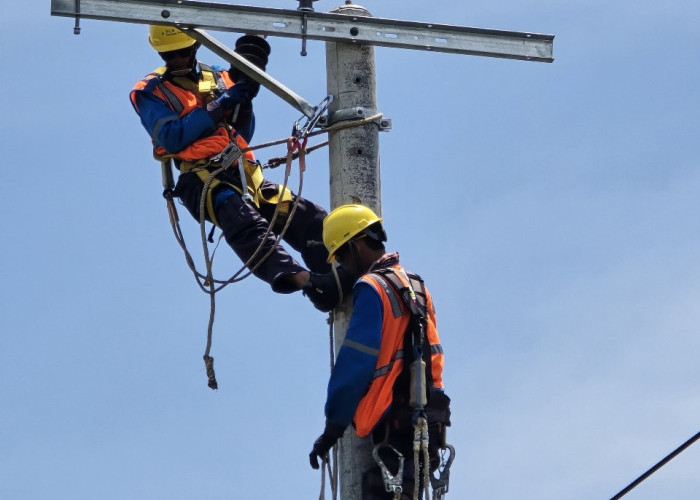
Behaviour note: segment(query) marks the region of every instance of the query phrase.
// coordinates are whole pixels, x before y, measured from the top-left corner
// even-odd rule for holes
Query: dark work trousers
[[[277,235],[273,230],[264,240],[262,247],[249,267],[253,266],[274,247],[273,252],[254,270],[254,275],[271,285],[273,290],[279,293],[290,293],[298,290],[285,279],[289,275],[308,270],[317,273],[324,273],[330,271],[330,265],[326,261],[328,254],[322,242],[322,223],[327,213],[323,208],[304,198],[299,198],[297,208],[283,239],[290,247],[299,252],[307,269],[303,268],[280,244],[274,245]],[[215,215],[226,240],[233,250],[244,263],[248,261],[263,240],[275,210],[275,204],[261,204],[260,209],[243,201],[239,193],[232,190],[232,194],[215,208]],[[198,221],[198,215],[202,184],[194,173],[180,174],[175,193]],[[277,193],[279,185],[265,180],[261,188],[264,195]],[[279,214],[274,229],[281,229],[284,225],[285,218]]]

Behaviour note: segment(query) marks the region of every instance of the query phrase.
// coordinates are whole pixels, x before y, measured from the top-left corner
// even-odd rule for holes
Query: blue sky
[[[380,135],[382,206],[391,249],[400,251],[405,266],[423,275],[434,296],[446,359],[445,380],[454,405],[449,439],[457,449],[449,498],[551,500],[609,498],[700,429],[700,140],[699,2],[496,0],[480,3],[367,0],[363,4],[377,17],[555,34],[553,64],[376,48],[379,111],[394,122],[392,131]],[[299,294],[280,297],[252,278],[219,294],[213,348],[220,390],[207,389],[202,360],[210,304],[195,283],[171,231],[149,142],[127,98],[133,84],[160,63],[146,42],[146,26],[83,20],[81,36],[73,36],[71,19],[50,17],[50,1],[3,2],[0,63],[3,69],[0,129],[4,168],[0,169],[0,402],[0,498],[11,500],[317,498],[321,475],[308,467],[307,453],[321,429],[329,365],[326,319]],[[300,41],[276,38],[267,71],[314,104],[326,96],[324,43],[309,41],[307,58],[299,57]],[[629,500],[695,500],[700,487],[700,444],[694,445],[630,493]],[[263,89],[256,100],[258,143],[285,137],[299,113]],[[329,206],[327,152],[310,155],[303,195]],[[217,273],[224,278],[240,265],[227,247],[217,252]],[[197,259],[199,247],[198,225],[181,209],[183,229]],[[265,5],[293,9],[297,2],[276,0]],[[343,2],[321,1],[314,6],[324,12]],[[278,149],[259,153],[261,160],[284,154]],[[203,50],[202,61],[221,62]],[[281,182],[282,171],[272,171],[268,177]],[[232,46],[236,35],[219,37]]]

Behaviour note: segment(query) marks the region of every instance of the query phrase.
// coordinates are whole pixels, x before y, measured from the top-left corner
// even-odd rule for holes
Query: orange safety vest
[[[393,398],[394,383],[403,370],[403,360],[404,336],[411,320],[411,314],[389,283],[379,274],[369,273],[359,279],[372,286],[381,299],[383,311],[382,328],[382,336],[374,374],[368,390],[359,403],[353,419],[357,435],[363,437],[368,435],[391,406]],[[427,329],[425,333],[430,347],[431,371],[433,387],[443,389],[442,375],[444,360],[437,330],[432,299],[426,288]],[[405,286],[410,285],[411,281],[402,267],[397,264],[390,267]]]
[[[136,84],[130,95],[131,101],[138,114],[136,99],[136,93],[143,90],[153,77],[159,79],[153,90],[154,95],[166,102],[181,118],[197,108],[201,108],[217,97],[216,90],[225,86],[227,89],[234,85],[227,71],[219,72],[199,62],[202,78],[198,84],[186,78],[175,77],[172,81],[160,79],[166,67],[158,68]],[[241,150],[249,147],[247,141],[238,134],[231,134],[223,124],[208,136],[197,140],[182,150],[175,153],[169,153],[162,147],[154,144],[154,157],[158,159],[173,158],[178,160],[180,172],[194,171],[203,182],[209,177],[210,171],[204,167],[212,157],[219,155],[233,140]],[[293,200],[292,193],[288,188],[282,194],[281,185],[276,195],[264,197],[260,189],[264,179],[260,164],[256,161],[252,151],[247,151],[242,154],[247,187],[257,207],[261,202],[274,203]],[[222,182],[215,178],[210,183],[207,195],[207,211],[212,221],[218,225],[214,213],[211,191]],[[241,187],[227,182],[225,183],[240,193]]]
[[[188,79],[175,77],[174,81],[166,80],[160,80],[154,88],[153,93],[168,104],[181,118],[198,108],[205,107],[208,102],[216,98],[215,90],[220,82],[227,89],[235,85],[226,71],[216,72],[210,67],[200,63],[200,68],[204,79],[199,82],[197,92],[193,87],[195,83]],[[207,159],[218,154],[233,140],[226,127],[220,126],[211,135],[197,140],[182,150],[171,154],[160,146],[154,146],[154,152],[157,157],[169,156],[187,162],[194,162]],[[159,78],[165,71],[165,66],[157,69],[135,85],[130,95],[132,103],[138,112],[135,96],[137,91],[144,89],[152,78]],[[236,134],[236,143],[242,149],[247,148],[248,144],[243,138]],[[251,150],[244,154],[249,161],[256,160]]]

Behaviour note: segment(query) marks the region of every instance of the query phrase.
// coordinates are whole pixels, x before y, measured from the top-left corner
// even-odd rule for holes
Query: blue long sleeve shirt
[[[170,107],[167,102],[161,99],[152,92],[158,80],[157,78],[152,78],[148,85],[143,89],[136,92],[135,98],[137,110],[142,124],[156,144],[163,147],[169,153],[176,153],[182,150],[197,140],[212,134],[218,127],[204,107],[194,109],[193,111],[182,117]],[[251,142],[255,126],[254,114],[247,128],[236,130],[247,142]]]
[[[360,401],[368,389],[372,380],[377,360],[382,337],[383,306],[380,297],[373,287],[365,282],[360,281],[355,284],[353,294],[354,300],[353,311],[349,321],[345,339],[339,351],[333,371],[329,380],[325,414],[327,421],[341,427],[346,427],[352,422],[354,414]]]

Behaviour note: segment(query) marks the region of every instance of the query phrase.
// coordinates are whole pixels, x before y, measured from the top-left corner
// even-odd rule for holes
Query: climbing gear
[[[238,133],[231,134],[226,126],[221,126],[211,135],[196,141],[191,145],[176,154],[170,154],[162,147],[155,145],[154,156],[158,159],[169,157],[178,160],[178,168],[181,173],[193,171],[204,184],[214,170],[222,166],[227,167],[217,173],[223,173],[210,181],[206,206],[208,219],[218,226],[216,218],[211,191],[222,185],[230,187],[257,207],[262,203],[275,204],[282,202],[292,202],[293,196],[289,189],[280,189],[274,194],[263,194],[261,188],[264,178],[261,165],[257,162],[246,141]],[[198,83],[186,78],[172,78],[172,82],[164,77],[167,68],[161,66],[134,87],[134,91],[150,91],[166,101],[174,111],[183,116],[199,106],[199,100],[191,98],[192,94],[198,95],[202,102],[209,102],[217,98],[223,89],[235,87],[228,76],[200,62],[201,79]],[[236,159],[236,148],[244,151],[237,172],[226,170]],[[132,102],[136,108],[135,96],[132,91]],[[245,179],[245,189],[241,180]]]
[[[412,412],[411,418],[414,428],[413,450],[414,454],[414,499],[419,499],[421,486],[427,497],[429,484],[433,487],[434,499],[447,492],[449,485],[449,468],[454,457],[454,448],[445,442],[438,443],[439,448],[450,450],[449,459],[444,463],[437,479],[430,472],[428,417],[428,390],[434,381],[432,366],[433,347],[430,342],[427,295],[422,279],[417,275],[407,273],[399,266],[373,270],[372,274],[382,277],[382,283],[391,287],[384,291],[393,295],[394,303],[400,301],[410,313],[410,320],[404,334],[402,355],[404,364],[403,373],[408,361],[409,389],[408,404]],[[435,412],[449,423],[449,412],[441,409],[443,413]],[[396,384],[401,386],[398,378]]]
[[[337,500],[338,492],[338,448],[337,443],[332,448],[327,460],[323,459],[323,466],[321,472],[321,488],[319,496],[319,500],[325,500],[326,480],[326,474],[328,474],[332,498],[332,500]],[[334,334],[334,316],[332,313],[328,315],[327,322],[329,326],[329,348],[330,372],[332,373],[334,367],[335,361]]]
[[[397,257],[387,253],[389,257],[377,266],[392,266],[385,269],[378,268],[361,277],[360,281],[372,287],[379,296],[382,306],[382,341],[378,354],[375,372],[368,388],[358,405],[353,418],[357,434],[361,437],[369,435],[389,409],[393,413],[399,409],[406,409],[407,415],[401,415],[401,420],[412,422],[412,412],[408,403],[410,391],[409,368],[413,360],[411,342],[406,333],[411,331],[412,316],[402,304],[403,300],[381,272],[394,274],[393,270],[401,270]],[[426,371],[426,386],[435,388],[438,393],[442,386],[442,375],[443,357],[433,311],[432,301],[417,275],[410,274],[410,284],[421,301],[425,300],[427,312],[427,329],[425,353]],[[429,394],[429,401],[435,399]]]
[[[200,217],[200,229],[207,271],[203,288],[210,296],[210,314],[207,338],[207,344],[204,357],[208,380],[208,386],[213,389],[218,388],[213,366],[213,359],[210,355],[215,307],[215,293],[229,284],[244,279],[252,274],[273,251],[284,236],[290,224],[300,198],[303,185],[303,174],[305,170],[305,158],[302,154],[299,158],[299,164],[300,176],[298,194],[288,215],[286,223],[278,235],[274,244],[265,255],[260,258],[256,264],[252,264],[262,249],[265,241],[275,225],[276,220],[279,214],[280,204],[276,204],[275,210],[266,231],[254,253],[232,277],[217,288],[212,271],[212,262],[213,256],[209,256],[205,230],[205,214],[204,205],[211,199],[210,184],[216,180],[215,176],[224,171],[223,166],[210,173],[204,183],[199,209]],[[291,173],[292,139],[288,140],[288,162],[283,185],[280,190],[283,194],[287,189],[287,183]],[[233,161],[238,160],[244,151],[240,150],[238,154]],[[237,277],[247,269],[249,271],[240,277]]]
[[[374,446],[372,452],[373,457],[380,469],[386,492],[393,493],[395,500],[400,500],[403,487],[403,474],[405,458],[398,450],[385,441]],[[382,448],[388,448],[396,454],[398,458],[398,469],[396,474],[392,474],[379,455],[379,450]]]
[[[328,262],[335,260],[335,254],[337,250],[351,239],[373,224],[383,220],[376,213],[369,208],[359,204],[347,204],[336,208],[324,219],[323,226],[323,240],[329,254]]]
[[[431,475],[430,479],[431,487],[433,490],[433,500],[442,500],[444,496],[449,490],[449,470],[454,459],[455,455],[455,450],[453,446],[446,443],[444,443],[444,448],[441,449],[440,456],[440,462],[437,468]],[[449,456],[445,458],[445,451],[449,451]]]
[[[306,139],[333,101],[333,95],[329,95],[323,99],[319,105],[314,108],[314,112],[312,116],[307,118],[302,127],[300,123],[300,120],[304,119],[305,115],[296,120],[293,126],[292,136]]]
[[[195,40],[177,28],[172,26],[158,25],[151,25],[149,28],[149,43],[158,53],[169,52],[193,46],[197,42]]]
[[[227,285],[244,279],[252,274],[274,250],[290,225],[301,195],[306,151],[305,146],[309,136],[333,130],[363,125],[368,119],[360,120],[312,133],[311,129],[320,118],[322,110],[314,114],[315,120],[302,126],[295,125],[295,134],[291,138],[251,148],[237,133],[233,138],[238,149],[231,146],[232,141],[227,129],[223,126],[209,136],[199,140],[176,155],[171,155],[157,145],[153,155],[161,162],[164,179],[164,193],[173,232],[185,255],[185,259],[201,289],[210,296],[210,315],[207,332],[207,343],[204,356],[209,388],[214,389],[218,387],[210,354],[215,307],[215,294]],[[211,191],[221,183],[243,194],[247,189],[256,204],[263,202],[275,205],[275,210],[260,245],[242,267],[227,280],[215,279],[212,274],[212,261],[215,250],[209,255],[205,225],[207,217],[216,224]],[[230,77],[223,85],[224,75],[200,63],[201,81],[194,87],[186,82],[186,78],[174,77],[171,82],[164,80],[165,67],[159,68],[135,86],[131,94],[132,103],[138,113],[134,92],[159,92],[159,97],[169,103],[172,109],[182,116],[192,111],[184,103],[198,107],[216,97],[222,90],[231,85]],[[172,158],[179,160],[179,173],[192,172],[203,182],[202,195],[199,208],[200,232],[205,257],[206,273],[199,272],[187,247],[179,223],[179,219],[174,202],[174,193],[171,182],[166,182],[166,166],[170,168]],[[277,193],[271,196],[261,192],[260,188],[264,179],[260,163],[254,160],[253,150],[287,141],[286,168],[284,182]],[[245,168],[246,189],[226,179],[224,164],[230,167],[237,159]],[[300,171],[299,184],[296,198],[287,187],[292,161],[298,158]],[[263,241],[268,237],[274,227],[277,234],[274,244],[264,255],[260,256]],[[183,92],[197,92],[202,100],[193,105],[190,100],[180,98]],[[277,218],[285,219],[284,226],[277,232]],[[223,182],[216,178],[220,173],[224,178]],[[380,113],[370,119],[380,119]],[[238,180],[243,181],[239,171]],[[324,102],[331,102],[329,97]]]

